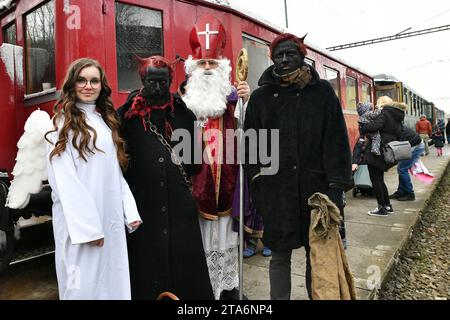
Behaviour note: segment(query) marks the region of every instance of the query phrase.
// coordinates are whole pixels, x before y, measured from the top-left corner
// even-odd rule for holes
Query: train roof
[[[374,77],[374,81],[378,81],[395,82],[402,82],[396,78],[392,75],[388,74],[378,74],[373,76]]]

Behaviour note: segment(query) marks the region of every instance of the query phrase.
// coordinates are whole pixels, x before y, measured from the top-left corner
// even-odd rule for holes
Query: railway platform
[[[414,201],[401,202],[396,200],[390,200],[395,212],[387,217],[378,217],[370,216],[366,213],[377,206],[375,197],[361,196],[353,197],[351,190],[346,193],[346,201],[345,216],[348,247],[346,251],[348,262],[354,277],[357,297],[364,300],[376,298],[380,287],[391,271],[402,249],[409,239],[413,228],[444,173],[450,159],[450,148],[447,144],[444,149],[444,156],[437,158],[435,148],[430,146],[430,154],[420,158],[434,176],[434,182],[430,185],[425,184],[412,177],[416,197]],[[250,300],[259,299],[265,300],[270,299],[269,270],[269,259],[260,255],[261,247],[259,253],[244,260],[244,292]],[[291,272],[292,282],[292,288],[291,299],[296,300],[308,299],[305,284],[305,253],[303,248],[293,251]],[[396,168],[392,168],[385,175],[385,181],[390,194],[396,191],[398,180]]]
[[[376,207],[376,198],[358,195],[355,199],[351,190],[346,194],[347,204],[345,210],[348,247],[346,251],[348,261],[355,280],[357,299],[373,299],[377,297],[378,290],[394,266],[400,252],[409,239],[413,228],[444,173],[450,159],[450,146],[445,145],[443,157],[437,157],[435,147],[430,147],[430,155],[420,158],[435,177],[433,184],[429,185],[424,184],[412,177],[417,200],[402,202],[391,200],[395,212],[387,217],[374,217],[367,215],[367,211]],[[29,260],[30,251],[34,255],[36,251],[31,251],[29,241],[35,241],[37,234],[41,234],[40,239],[49,246],[53,241],[42,239],[42,234],[51,237],[51,230],[44,231],[52,226],[45,222],[40,228],[29,228],[29,233],[24,233],[20,242],[23,250],[18,249],[14,260],[9,270],[0,276],[0,300],[7,299],[57,299],[58,294],[53,259],[53,254],[44,255],[39,251],[41,258]],[[244,260],[244,293],[251,300],[266,300],[270,299],[269,290],[269,258],[261,256],[260,251],[254,256]],[[303,249],[298,249],[293,252],[292,261],[292,300],[308,300],[305,284],[305,254]],[[390,193],[395,191],[397,184],[397,174],[394,167],[386,174],[385,179]],[[39,250],[51,253],[52,248],[35,245]]]

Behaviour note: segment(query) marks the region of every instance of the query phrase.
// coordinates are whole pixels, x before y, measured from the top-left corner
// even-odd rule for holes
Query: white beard
[[[218,60],[219,65],[216,69],[212,69],[207,71],[196,65],[196,61],[190,56],[185,63],[186,73],[190,76],[186,86],[186,93],[183,97],[183,99],[189,109],[196,115],[197,119],[202,120],[209,118],[217,118],[223,115],[227,107],[227,97],[232,91],[232,86],[230,82],[230,71],[231,73],[230,61],[226,59]]]

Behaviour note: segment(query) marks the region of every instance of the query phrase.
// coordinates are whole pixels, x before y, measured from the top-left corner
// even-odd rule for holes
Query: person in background
[[[447,141],[448,144],[450,144],[450,117],[448,120],[447,118],[447,123],[445,131],[446,131]]]
[[[444,144],[445,144],[446,134],[445,136],[446,132],[446,127],[444,119],[439,119],[437,125],[437,126],[440,130],[443,136],[444,140]]]
[[[405,126],[403,126],[401,134],[401,141],[409,141],[411,148],[412,155],[410,159],[400,161],[397,166],[399,181],[397,189],[394,193],[389,196],[390,199],[395,199],[399,201],[411,201],[415,200],[415,195],[409,171],[418,160],[425,149],[425,145],[420,136],[413,130]]]
[[[432,127],[430,121],[428,121],[425,115],[421,115],[419,120],[416,123],[416,131],[420,136],[424,142],[425,146],[425,155],[429,155],[429,140],[431,136],[432,132]]]
[[[432,137],[434,144],[434,145],[437,151],[437,155],[438,157],[443,155],[443,148],[445,144],[445,139],[443,133],[439,127],[432,133]]]
[[[382,111],[378,108],[373,108],[372,103],[358,103],[357,107],[357,111],[359,116],[358,123],[369,123],[375,121],[380,115]],[[374,155],[381,156],[381,137],[379,132],[372,133],[374,134],[369,134],[372,141],[372,149],[369,151],[375,154]]]
[[[382,107],[381,115],[375,121],[368,123],[360,123],[360,132],[365,135],[380,131],[382,146],[392,141],[398,140],[400,134],[403,126],[403,122],[407,105],[403,103],[394,102],[390,97],[383,96],[378,99],[377,106]],[[378,206],[373,210],[367,212],[372,216],[380,216],[385,217],[394,212],[393,208],[390,202],[387,187],[384,181],[384,172],[388,172],[389,168],[382,156],[377,156],[370,152],[365,152],[364,159],[368,166],[371,182],[372,180],[373,190],[376,197]],[[371,150],[372,141],[369,136],[366,150]]]

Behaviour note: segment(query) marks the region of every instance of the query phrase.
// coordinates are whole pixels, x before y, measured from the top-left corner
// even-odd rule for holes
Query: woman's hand
[[[247,102],[250,96],[250,88],[247,82],[246,81],[242,81],[238,83],[236,81],[234,84],[237,90],[237,93],[240,98],[243,98],[245,104]]]
[[[142,221],[136,221],[129,223],[129,227],[133,229],[135,229],[139,227],[141,225]]]
[[[356,171],[358,168],[358,164],[352,164],[352,172]]]
[[[87,243],[88,245],[93,246],[103,247],[104,243],[104,238],[100,238],[102,239],[96,239],[98,240],[91,241]]]

